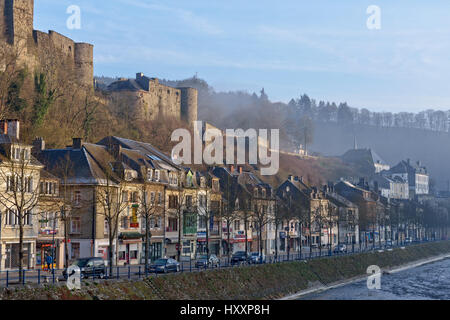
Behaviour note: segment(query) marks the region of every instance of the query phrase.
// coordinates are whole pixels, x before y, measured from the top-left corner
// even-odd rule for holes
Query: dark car
[[[232,265],[238,264],[242,264],[247,262],[247,253],[244,251],[241,251],[237,252],[232,255],[231,262]]]
[[[180,265],[176,260],[172,259],[157,259],[153,264],[149,266],[149,272],[154,273],[160,273],[179,272],[180,270]]]
[[[257,252],[253,252],[248,256],[248,260],[247,260],[249,264],[261,264],[266,262],[266,260],[265,256],[260,254]]]
[[[393,241],[391,240],[386,240],[385,244],[387,248],[388,247],[392,247],[393,245]]]
[[[72,264],[72,266],[78,266],[80,269],[80,276],[82,279],[85,278],[97,277],[102,279],[106,277],[107,273],[105,260],[103,258],[93,257],[88,258],[82,258],[75,260]],[[67,269],[63,269],[63,275],[66,280],[68,278]],[[69,275],[72,275],[76,272],[73,272]]]
[[[333,252],[338,254],[341,253],[346,253],[347,251],[347,246],[344,244],[339,244],[339,245],[335,247]]]
[[[215,268],[219,267],[220,262],[216,255],[213,254],[209,256],[209,260],[207,255],[203,255],[198,258],[195,264],[195,267],[198,268]]]

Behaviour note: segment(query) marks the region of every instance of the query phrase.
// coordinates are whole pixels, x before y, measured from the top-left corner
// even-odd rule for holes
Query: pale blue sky
[[[348,102],[353,107],[366,107],[375,111],[417,111],[429,108],[450,110],[450,0],[425,1],[421,0],[345,0],[282,0],[278,1],[256,0],[229,0],[225,1],[201,0],[35,0],[35,28],[46,31],[51,28],[78,41],[94,43],[95,47],[95,75],[132,77],[137,71],[160,78],[184,79],[197,73],[219,91],[234,90],[259,91],[263,86],[272,100],[286,102],[304,92],[317,99]],[[68,30],[66,8],[72,4],[81,6],[82,26],[81,30]],[[381,6],[381,30],[368,30],[366,26],[368,6],[374,4]]]

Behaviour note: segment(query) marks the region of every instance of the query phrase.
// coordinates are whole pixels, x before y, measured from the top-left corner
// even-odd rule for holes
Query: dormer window
[[[213,191],[217,191],[215,192],[219,191],[219,182],[218,180],[214,180],[213,183]]]
[[[186,185],[189,187],[191,187],[193,183],[192,182],[192,177],[191,175],[187,175],[186,178]]]
[[[160,181],[160,170],[155,170],[155,179],[156,181]]]
[[[201,186],[203,188],[207,187],[206,186],[206,180],[203,176],[200,180]]]
[[[258,190],[256,187],[254,190],[254,196],[257,197],[258,197],[259,193],[258,194]]]
[[[153,177],[153,170],[149,169],[147,172],[147,179],[148,181],[152,181]]]
[[[29,160],[30,158],[30,153],[29,149],[26,148],[14,147],[11,150],[11,158],[15,160],[22,160],[20,159]]]

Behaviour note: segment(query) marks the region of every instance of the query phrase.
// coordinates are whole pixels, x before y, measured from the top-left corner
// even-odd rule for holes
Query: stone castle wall
[[[148,120],[154,120],[161,116],[183,120],[190,124],[197,120],[198,108],[198,91],[193,88],[176,88],[161,84],[157,78],[149,78],[138,72],[135,80],[127,79],[122,79],[112,84],[109,88],[112,97],[118,104],[131,109],[131,111],[137,119]]]
[[[89,88],[93,88],[93,46],[85,43],[76,43],[71,39],[51,30],[47,33],[39,31],[33,29],[34,0],[0,0],[0,45],[10,46],[18,51],[19,55],[18,62],[26,67],[31,71],[38,72],[43,72],[51,76],[57,77],[54,81],[62,81],[70,78],[71,74],[79,84]]]

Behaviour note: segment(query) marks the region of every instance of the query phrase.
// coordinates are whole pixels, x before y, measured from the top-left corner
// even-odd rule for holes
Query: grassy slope
[[[0,299],[129,299],[134,300],[157,299],[179,299],[200,300],[204,299],[223,300],[270,299],[279,298],[308,288],[315,283],[328,284],[365,274],[368,266],[377,265],[383,268],[393,267],[450,252],[450,241],[436,243],[424,244],[382,253],[377,252],[341,257],[326,258],[305,262],[297,262],[236,268],[224,270],[216,270],[198,273],[187,273],[147,279],[143,281],[106,282],[102,284],[84,284],[82,291],[70,293],[64,286],[56,287],[51,286],[34,289],[29,288],[13,290],[4,290],[0,292]]]

